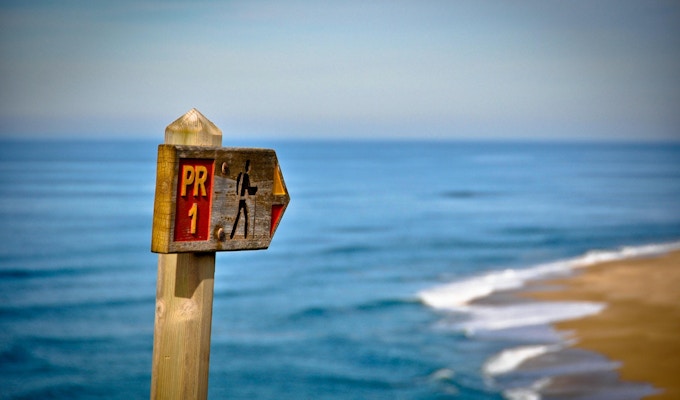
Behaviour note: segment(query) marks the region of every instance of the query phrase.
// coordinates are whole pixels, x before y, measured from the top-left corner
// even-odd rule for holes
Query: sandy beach
[[[575,346],[602,354],[611,360],[621,363],[620,376],[623,381],[648,382],[660,391],[648,399],[680,399],[680,250],[657,257],[633,259],[604,263],[577,271],[574,276],[540,283],[542,289],[531,290],[526,293],[529,297],[542,300],[567,300],[590,301],[606,303],[607,307],[600,314],[555,324],[558,330],[572,333],[576,342]],[[546,283],[551,289],[545,289]]]

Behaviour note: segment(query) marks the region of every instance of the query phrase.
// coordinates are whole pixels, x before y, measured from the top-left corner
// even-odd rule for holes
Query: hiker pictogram
[[[242,213],[244,217],[244,228],[243,232],[244,238],[248,238],[249,214],[249,209],[248,202],[249,196],[254,196],[258,190],[257,186],[251,186],[250,177],[250,160],[246,160],[244,171],[238,174],[236,185],[236,192],[239,197],[238,209],[230,236],[231,239],[233,239],[238,226],[239,220]]]

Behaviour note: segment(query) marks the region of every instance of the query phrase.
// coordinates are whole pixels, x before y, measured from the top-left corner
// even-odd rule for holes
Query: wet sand
[[[601,354],[613,361],[622,363],[619,370],[621,380],[633,382],[650,383],[659,391],[647,399],[680,399],[680,250],[653,258],[635,259],[604,263],[577,271],[574,276],[539,283],[539,287],[530,288],[524,295],[541,300],[569,300],[602,302],[608,305],[600,314],[554,324],[558,330],[572,333],[576,342],[575,346]]]

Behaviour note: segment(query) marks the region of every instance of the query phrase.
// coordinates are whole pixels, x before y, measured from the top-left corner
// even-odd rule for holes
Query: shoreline
[[[561,278],[535,281],[522,290],[521,296],[544,301],[586,301],[606,304],[606,308],[598,314],[554,323],[554,327],[564,333],[573,334],[574,347],[595,352],[621,364],[618,370],[621,381],[652,384],[658,391],[645,399],[680,399],[680,382],[677,378],[680,364],[680,251],[676,250],[661,255],[605,262],[576,270],[573,276]]]

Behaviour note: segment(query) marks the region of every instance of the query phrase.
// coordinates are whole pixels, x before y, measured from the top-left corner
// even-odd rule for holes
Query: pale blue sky
[[[194,106],[221,128],[226,137],[354,137],[608,139],[680,139],[680,1],[660,1],[416,1],[191,1],[143,0],[89,1],[81,0],[43,1],[22,0],[0,2],[0,136],[132,136],[161,137],[165,126]]]

